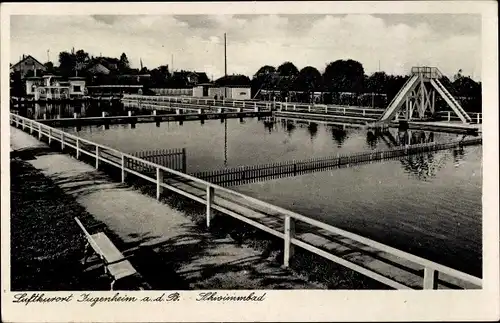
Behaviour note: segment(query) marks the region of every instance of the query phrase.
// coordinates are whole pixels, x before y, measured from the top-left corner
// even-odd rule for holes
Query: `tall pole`
[[[225,78],[225,82],[227,82],[227,44],[226,33],[224,33],[224,64]],[[224,88],[224,98],[227,98],[227,83]]]
[[[225,73],[225,77],[227,77],[227,44],[226,33],[224,33],[224,62],[225,66],[224,69]]]
[[[174,57],[172,53],[171,58],[171,69],[173,73],[174,67],[173,68],[174,65]]]
[[[224,121],[224,125],[225,129],[224,128],[225,133],[224,140],[224,167],[227,167],[227,121],[228,123],[227,117]],[[226,33],[224,33],[224,64],[225,80],[227,83],[227,46]],[[224,89],[224,97],[226,100],[227,96],[227,86],[225,86]]]

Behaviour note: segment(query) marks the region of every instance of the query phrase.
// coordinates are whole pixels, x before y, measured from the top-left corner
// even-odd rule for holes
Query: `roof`
[[[219,86],[222,88],[226,87],[229,88],[251,88],[251,85],[226,85],[224,86]]]
[[[14,68],[16,66],[20,64],[29,58],[33,59],[35,62],[43,66],[45,66],[36,59],[33,56],[29,55],[28,55],[21,60],[13,65],[10,66],[10,68]]]

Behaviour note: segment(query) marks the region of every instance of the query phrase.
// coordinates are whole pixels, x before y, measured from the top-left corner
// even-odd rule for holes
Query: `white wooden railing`
[[[220,100],[199,98],[186,96],[171,96],[149,95],[133,95],[125,94],[122,99],[124,101],[134,101],[147,103],[148,102],[179,103],[186,104],[193,104],[197,105],[221,107],[244,108],[258,108],[262,109],[269,110],[273,107],[273,103],[267,102],[262,102],[239,100],[226,99]]]
[[[206,205],[206,223],[209,227],[215,209],[284,240],[284,256],[283,265],[287,268],[290,264],[290,259],[294,253],[294,247],[297,246],[371,278],[395,289],[412,289],[403,284],[360,265],[334,255],[307,242],[299,239],[295,234],[295,226],[297,222],[306,223],[314,227],[352,240],[369,247],[424,267],[423,289],[438,289],[438,274],[441,273],[470,284],[482,288],[482,279],[439,264],[335,227],[229,189],[214,184],[189,175],[148,161],[143,159],[91,141],[18,115],[10,113],[10,123],[32,133],[36,131],[40,140],[44,136],[48,137],[48,142],[57,141],[61,143],[61,148],[70,147],[75,149],[77,159],[83,154],[95,158],[95,168],[99,169],[100,163],[106,163],[121,170],[121,181],[125,182],[127,174],[132,174],[156,185],[156,198],[160,199],[163,190],[167,189]],[[263,224],[242,215],[228,208],[214,203],[214,198],[218,193],[224,193],[240,198],[254,206],[269,209],[284,219],[284,228],[283,232],[268,227]],[[201,197],[164,182],[165,174],[173,175],[198,184],[204,186],[206,190],[205,197]],[[128,167],[130,162],[138,163],[156,170],[156,176],[152,177]]]

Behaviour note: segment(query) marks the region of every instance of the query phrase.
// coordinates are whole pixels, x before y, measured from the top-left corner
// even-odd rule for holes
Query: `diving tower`
[[[440,81],[443,76],[437,67],[412,67],[411,72],[411,76],[392,100],[386,110],[378,121],[382,123],[391,122],[393,119],[410,121],[423,120],[435,114],[435,106],[436,92],[440,95],[451,109],[460,119],[464,123],[469,123],[473,120],[464,110],[459,103],[450,93]]]

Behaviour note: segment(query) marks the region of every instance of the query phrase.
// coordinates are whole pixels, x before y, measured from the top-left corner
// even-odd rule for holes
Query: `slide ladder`
[[[408,93],[414,89],[418,82],[419,77],[417,74],[413,74],[407,81],[392,100],[388,107],[382,116],[378,121],[389,121],[394,115],[403,102],[405,97]]]

